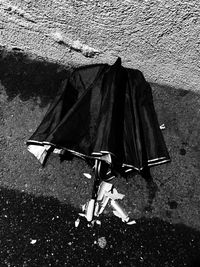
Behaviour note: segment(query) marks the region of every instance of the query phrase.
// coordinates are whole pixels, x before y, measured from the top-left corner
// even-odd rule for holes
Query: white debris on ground
[[[75,222],[75,227],[78,227],[80,222],[80,218],[78,218]]]
[[[96,199],[91,199],[85,204],[81,206],[82,212],[83,213],[79,213],[80,218],[81,217],[85,217],[88,222],[88,227],[93,227],[96,222],[97,225],[101,225],[101,221],[93,218],[95,217],[99,217],[99,216],[104,210],[109,202],[111,203],[110,204],[113,209],[113,214],[129,225],[137,224],[136,223],[135,219],[131,221],[129,216],[127,212],[123,209],[117,201],[118,200],[122,200],[125,196],[126,195],[119,193],[114,187],[113,189],[113,184],[103,181],[102,181],[99,187]],[[78,227],[80,222],[80,221],[79,217],[75,222],[75,227]]]
[[[79,213],[78,212],[79,216],[84,217],[86,217],[85,213]]]
[[[133,220],[126,223],[129,225],[132,225],[137,223],[135,222],[137,221]]]
[[[101,221],[99,220],[95,220],[95,222],[97,225],[101,225]]]
[[[82,204],[84,205],[81,205],[81,209],[84,213],[86,206],[86,204]]]
[[[59,216],[58,215],[54,217],[52,217],[52,221],[56,219],[59,219]]]
[[[160,129],[162,130],[166,129],[165,124],[161,124],[163,125],[160,125]]]
[[[90,199],[87,204],[85,210],[86,218],[88,222],[91,222],[93,218],[95,207],[95,199]]]
[[[87,179],[91,179],[92,177],[92,175],[88,173],[83,173],[83,174]]]
[[[129,217],[128,215],[122,208],[117,201],[112,199],[111,202],[111,206],[113,207],[114,211],[113,210],[114,215],[115,215],[120,218],[121,218],[123,222],[127,222],[129,221]]]
[[[38,241],[36,239],[31,239],[30,244],[34,244]]]
[[[110,192],[105,192],[105,195],[109,197],[109,198],[113,200],[120,199],[122,200],[125,196],[124,194],[118,193],[118,192],[114,187],[112,191],[114,192],[108,191]]]

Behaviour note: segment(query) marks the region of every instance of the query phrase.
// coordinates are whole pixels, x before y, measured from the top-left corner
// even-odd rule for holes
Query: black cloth
[[[67,80],[61,91],[55,98],[40,125],[28,141],[27,144],[38,145],[42,146],[48,143],[53,149],[57,148],[68,151],[73,154],[85,157],[104,159],[103,155],[109,154],[112,159],[110,163],[112,167],[121,166],[126,169],[135,169],[140,171],[145,167],[163,163],[171,161],[158,122],[153,102],[151,87],[139,70],[126,68],[121,65],[121,60],[119,57],[113,65],[103,64],[84,66],[76,69]]]

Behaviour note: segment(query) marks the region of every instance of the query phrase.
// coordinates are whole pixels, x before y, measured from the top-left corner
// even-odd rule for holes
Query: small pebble
[[[75,227],[78,227],[80,222],[80,221],[79,217],[75,222]]]
[[[32,239],[30,242],[32,244],[34,244],[38,241],[36,239]]]
[[[101,237],[97,239],[99,240],[97,241],[100,248],[102,248],[102,249],[106,247],[107,243],[107,242],[105,237]]]
[[[93,177],[88,173],[83,173],[83,174],[86,178],[91,179]]]

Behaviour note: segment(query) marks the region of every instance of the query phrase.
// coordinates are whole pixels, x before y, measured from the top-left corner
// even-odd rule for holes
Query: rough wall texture
[[[200,18],[200,2],[197,0],[178,1],[168,0],[127,0],[111,1],[83,0],[40,0],[36,1],[32,0],[10,0],[10,1],[0,0],[0,28],[1,34],[0,41],[0,45],[19,48],[31,53],[35,53],[39,57],[43,57],[67,65],[73,65],[87,64],[93,62],[113,62],[117,56],[121,56],[125,66],[137,68],[143,71],[148,80],[185,89],[198,90],[200,81],[199,72],[200,63],[199,44]],[[93,59],[84,57],[83,54],[87,56],[95,56]]]

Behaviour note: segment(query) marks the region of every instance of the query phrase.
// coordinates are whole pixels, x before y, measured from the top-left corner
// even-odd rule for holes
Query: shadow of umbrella
[[[39,97],[39,104],[41,108],[46,107],[49,103],[53,97],[55,97],[57,90],[60,86],[62,81],[69,75],[70,71],[66,66],[63,66],[57,63],[49,62],[42,58],[37,57],[37,59],[30,55],[27,55],[23,50],[19,49],[13,49],[9,51],[5,50],[0,47],[0,78],[1,82],[5,88],[8,97],[8,101],[12,101],[17,95],[22,101],[26,101],[32,98],[37,104],[37,100]]]

